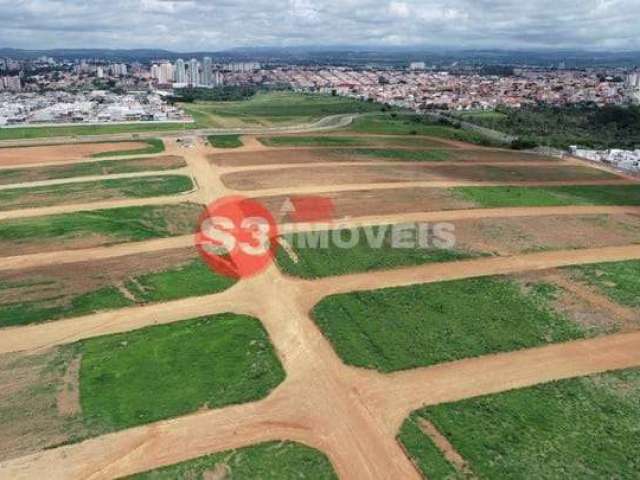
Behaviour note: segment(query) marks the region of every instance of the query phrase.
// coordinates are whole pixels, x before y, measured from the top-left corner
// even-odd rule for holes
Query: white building
[[[212,59],[209,57],[204,57],[203,61],[202,74],[202,84],[209,87],[212,83]]]
[[[188,83],[192,86],[196,86],[200,84],[199,71],[199,62],[195,59],[191,59],[189,63],[189,68]]]
[[[174,73],[174,78],[176,83],[181,84],[186,84],[187,82],[186,76],[185,63],[183,59],[178,59],[175,64]]]

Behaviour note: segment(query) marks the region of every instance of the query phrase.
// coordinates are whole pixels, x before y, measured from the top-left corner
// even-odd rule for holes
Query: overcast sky
[[[178,0],[0,0],[0,47],[39,49],[48,48],[163,48],[178,51],[213,51],[243,46],[371,45],[405,45],[516,49],[533,48],[560,48],[640,50],[640,0]]]

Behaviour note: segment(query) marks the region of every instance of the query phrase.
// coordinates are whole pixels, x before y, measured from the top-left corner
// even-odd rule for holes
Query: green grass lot
[[[16,248],[26,244],[53,244],[60,248],[63,242],[84,237],[104,237],[104,241],[99,245],[106,245],[125,242],[192,234],[203,206],[191,203],[177,205],[132,207],[100,210],[11,220],[0,222],[0,244],[4,244],[10,255],[12,243]]]
[[[355,119],[348,129],[355,132],[368,134],[399,135],[431,136],[451,140],[459,141],[488,146],[500,146],[498,143],[474,131],[455,128],[449,126],[434,124],[420,117],[407,115],[383,114],[385,115],[373,115],[363,116]]]
[[[634,308],[640,307],[640,261],[628,261],[622,262],[598,264],[581,266],[572,268],[579,274],[579,278],[583,279],[589,284],[597,288],[614,301],[626,306]]]
[[[277,262],[282,271],[289,275],[305,278],[319,278],[385,269],[418,265],[427,263],[453,261],[478,256],[470,252],[438,248],[393,248],[392,233],[391,226],[339,230],[328,232],[312,232],[308,238],[306,233],[287,235],[286,239],[296,255],[297,263],[282,247],[278,249]],[[333,238],[348,242],[353,238],[358,240],[351,248],[339,248]],[[322,246],[325,242],[328,248],[312,248],[316,245]],[[380,248],[375,248],[370,245],[380,245]]]
[[[129,477],[125,480],[193,480],[202,478],[206,472],[222,471],[226,470],[229,475],[220,478],[230,479],[283,480],[338,480],[330,462],[326,456],[318,451],[302,445],[290,442],[271,442],[237,450],[222,452],[149,472]]]
[[[446,461],[431,440],[418,429],[416,422],[421,418],[431,421],[448,439],[469,465],[476,479],[522,479],[529,478],[554,480],[560,478],[600,479],[604,478],[635,479],[640,477],[638,421],[640,417],[640,369],[629,370],[569,380],[427,408],[414,413],[402,428],[399,438],[426,477],[433,480],[465,478]]]
[[[511,351],[584,337],[584,332],[569,320],[552,310],[549,303],[555,292],[554,288],[546,284],[535,284],[526,292],[515,282],[502,278],[481,278],[337,295],[325,299],[314,308],[313,317],[342,359],[349,365],[389,372],[426,366],[494,353]]]
[[[270,92],[258,94],[245,101],[221,102],[215,102],[197,101],[193,103],[184,103],[180,106],[191,114],[201,128],[217,128],[251,126],[283,126],[289,124],[297,124],[309,122],[326,116],[340,114],[380,111],[381,105],[348,98],[287,92]]]
[[[190,177],[179,175],[165,175],[134,178],[113,179],[35,187],[0,190],[0,211],[78,203],[131,198],[146,198],[183,193],[193,190],[194,186]]]
[[[454,116],[458,117],[464,120],[474,121],[475,120],[481,119],[500,120],[506,118],[506,115],[504,113],[493,111],[487,111],[477,110],[479,111],[474,111],[460,112],[454,113]]]
[[[159,302],[163,302],[218,293],[230,288],[235,282],[230,279],[214,274],[199,258],[192,261],[156,272],[136,275],[133,271],[123,285],[129,293],[128,297],[113,283],[82,294],[73,294],[63,293],[65,285],[61,284],[59,279],[39,276],[27,281],[15,282],[0,282],[0,327],[26,325],[82,316],[104,311]],[[38,290],[45,290],[45,294],[37,294]],[[23,298],[32,298],[29,302]],[[16,302],[16,297],[23,299]],[[1,299],[6,296],[6,300]]]
[[[14,169],[0,169],[0,184],[4,185],[16,183],[35,181],[53,180],[86,176],[92,176],[142,172],[147,171],[161,171],[181,168],[186,166],[186,162],[180,157],[169,156],[165,157],[155,157],[125,160],[108,160],[85,162],[67,165],[59,165],[40,167],[34,167]]]
[[[610,205],[629,206],[640,205],[640,185],[572,186],[528,187],[457,187],[450,190],[464,199],[476,203],[480,206],[488,208],[530,206],[560,206],[583,205]]]
[[[454,159],[455,153],[451,151],[437,149],[420,151],[416,150],[379,149],[378,149],[356,149],[352,150],[338,150],[336,153],[343,155],[372,157],[383,160],[393,160],[411,162],[440,162]]]
[[[93,431],[113,431],[196,412],[203,407],[213,409],[257,400],[266,397],[285,377],[285,373],[273,349],[267,333],[258,319],[232,314],[222,314],[168,325],[156,326],[126,333],[82,341],[77,347],[82,356],[80,375],[80,397],[83,416]]]
[[[226,148],[230,149],[242,147],[243,143],[240,138],[240,135],[214,135],[206,137],[210,145],[216,148]]]
[[[165,151],[165,147],[163,141],[160,139],[144,139],[139,141],[147,144],[147,147],[129,150],[126,150],[98,153],[91,156],[95,158],[112,157],[134,155],[152,155],[161,153]]]
[[[2,128],[0,128],[0,140],[15,140],[54,137],[65,137],[119,134],[177,131],[196,128],[196,123],[171,123],[153,124],[153,121],[148,123],[113,125],[86,126],[44,127]]]
[[[422,137],[394,137],[340,136],[323,135],[313,136],[279,136],[259,137],[258,140],[266,146],[275,147],[346,147],[369,146],[422,147],[427,148],[438,147],[442,147],[442,143],[436,140]]]

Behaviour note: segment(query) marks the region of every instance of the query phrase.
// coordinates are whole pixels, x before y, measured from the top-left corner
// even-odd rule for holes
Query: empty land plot
[[[501,218],[459,220],[438,226],[392,225],[288,234],[283,237],[284,248],[279,249],[277,257],[278,265],[285,274],[303,278],[319,278],[425,264],[425,263],[453,261],[487,255],[507,256],[540,251],[623,246],[640,242],[640,219],[637,215],[621,214],[617,215],[590,215]],[[631,271],[626,275],[632,277],[635,272]]]
[[[107,160],[61,165],[13,169],[0,169],[0,185],[71,178],[87,176],[109,175],[150,171],[161,171],[182,168],[186,166],[184,158],[177,156],[160,156],[125,160]]]
[[[464,460],[472,476],[481,479],[508,478],[537,478],[541,479],[570,478],[597,479],[611,477],[613,471],[619,479],[634,479],[640,477],[640,467],[636,455],[640,445],[637,427],[640,416],[640,369],[622,371],[569,380],[427,408],[414,413],[402,428],[399,438],[416,464],[427,478],[433,479],[470,478],[445,459],[440,448],[418,427],[425,420],[434,425],[447,439]]]
[[[193,190],[194,186],[190,177],[179,175],[163,175],[133,178],[109,179],[105,180],[32,187],[0,190],[0,211],[49,206],[64,205],[133,198],[146,198],[180,194]]]
[[[92,314],[97,312],[218,293],[232,286],[233,280],[214,274],[200,259],[193,248],[162,251],[161,255],[154,253],[67,264],[64,268],[49,266],[30,269],[0,272],[0,327],[32,324]]]
[[[328,163],[355,162],[388,162],[392,161],[407,162],[457,162],[480,163],[521,162],[525,165],[531,162],[559,162],[559,159],[532,154],[499,150],[462,150],[440,149],[425,149],[421,150],[407,149],[361,148],[326,149],[309,149],[295,149],[267,150],[260,152],[241,152],[229,154],[209,155],[210,163],[224,167],[236,167],[281,164]]]
[[[94,424],[96,430],[111,431],[191,413],[203,408],[208,409],[257,400],[266,396],[284,380],[285,373],[276,356],[266,332],[258,319],[232,314],[223,314],[167,325],[151,327],[131,332],[83,341],[79,347],[82,358],[80,373],[80,396],[83,415],[89,424]]]
[[[583,186],[577,185],[533,187],[518,186],[484,187],[458,187],[450,190],[462,199],[474,203],[480,207],[493,208],[503,207],[548,206],[593,205],[610,205],[629,206],[640,205],[640,184],[636,185],[587,185]]]
[[[109,432],[208,409],[258,400],[268,395],[286,376],[274,352],[266,331],[257,319],[233,314],[222,314],[92,339],[61,347],[40,355],[6,355],[0,357],[0,373],[3,419],[0,426],[0,459],[15,457]]]
[[[394,234],[393,225],[382,226],[286,235],[284,239],[287,247],[279,249],[277,257],[278,265],[286,274],[306,278],[319,278],[337,275],[406,266],[411,266],[434,262],[453,261],[477,256],[472,252],[465,250],[438,248],[428,244],[423,248],[419,246],[397,248],[399,233]],[[432,242],[434,238],[430,232],[405,231],[401,241],[408,241],[407,234],[414,237],[408,240],[418,242],[418,236],[424,234],[423,241]]]
[[[345,192],[334,192],[317,194],[320,197],[330,200],[334,208],[334,215],[335,219],[373,215],[379,215],[450,210],[469,209],[478,206],[473,202],[469,201],[447,189],[441,188],[401,188],[397,189],[371,190],[357,190]],[[256,200],[262,203],[277,217],[284,222],[292,222],[296,221],[280,214],[283,206],[288,200],[298,198],[294,195],[278,195],[266,197],[257,197]]]
[[[552,309],[551,303],[556,290],[554,286],[541,282],[524,288],[512,278],[488,277],[347,294],[328,297],[313,308],[313,318],[343,360],[349,365],[389,372],[426,366],[494,353],[530,348],[550,343],[567,341],[585,337],[585,331],[578,325]]]
[[[0,129],[0,140],[26,139],[30,139],[52,137],[65,137],[86,136],[118,134],[169,131],[176,132],[180,132],[189,129],[197,128],[196,123],[186,123],[140,122],[139,123],[106,125],[84,125],[80,124],[71,126],[35,127],[4,128]]]
[[[500,145],[496,140],[490,139],[476,131],[453,127],[440,124],[423,116],[415,115],[406,115],[386,114],[384,115],[373,115],[363,116],[354,120],[349,130],[363,134],[404,135],[410,136],[419,135],[424,135],[442,138],[450,140],[466,142],[481,145]]]
[[[297,480],[301,479],[326,480],[338,480],[329,460],[323,453],[303,445],[290,442],[270,442],[246,448],[218,453],[149,472],[128,477],[122,480],[185,480],[199,478],[207,480],[234,478],[241,479],[260,479]]]
[[[573,268],[573,272],[577,274],[578,278],[591,286],[596,288],[601,292],[614,301],[626,306],[633,308],[640,308],[640,261],[629,261],[625,262],[608,263],[582,266]]]
[[[0,256],[9,256],[111,245],[121,243],[192,234],[203,206],[191,203],[185,203],[174,205],[133,207],[110,209],[20,219],[0,222]]]
[[[164,152],[165,148],[163,141],[160,139],[145,139],[140,141],[147,145],[142,148],[137,148],[131,149],[127,148],[123,148],[119,150],[110,152],[102,152],[93,154],[92,157],[96,158],[105,157],[130,156],[131,155],[152,155]]]
[[[207,140],[211,146],[217,148],[232,149],[242,147],[243,143],[239,135],[213,135],[207,137]]]
[[[311,168],[300,167],[236,172],[223,175],[222,180],[228,187],[240,190],[254,190],[292,186],[317,186],[343,184],[408,182],[415,181],[480,182],[526,182],[565,181],[574,182],[624,179],[613,174],[588,167],[572,166],[527,166],[471,165],[467,166],[427,164],[413,164],[393,166],[381,165],[363,166],[318,166]]]
[[[320,135],[312,136],[290,135],[288,136],[279,136],[259,137],[258,140],[266,146],[273,147],[355,147],[359,146],[398,147],[451,147],[446,143],[433,138],[421,137],[368,136],[364,135]]]
[[[138,150],[146,148],[146,144],[140,141],[131,142],[90,143],[27,147],[5,148],[0,148],[0,166],[4,166],[53,162],[64,161],[71,159],[75,159],[91,157],[96,154],[121,151],[125,149],[130,150]]]
[[[373,103],[360,101],[350,98],[321,95],[313,95],[290,92],[259,93],[247,100],[241,101],[199,101],[181,104],[182,108],[192,115],[200,127],[217,127],[276,126],[297,125],[310,122],[331,115],[377,111],[381,108]]]

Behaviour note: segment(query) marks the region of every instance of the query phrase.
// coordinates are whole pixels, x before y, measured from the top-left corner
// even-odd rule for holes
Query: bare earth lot
[[[147,144],[140,142],[122,142],[120,143],[95,143],[32,147],[8,148],[0,148],[0,166],[19,165],[23,165],[41,163],[56,162],[90,157],[95,154],[115,151],[139,149],[144,148]]]
[[[551,166],[545,167],[535,166],[445,166],[420,164],[419,165],[387,166],[372,166],[318,167],[310,168],[298,167],[230,173],[222,176],[222,180],[227,187],[238,190],[256,190],[273,188],[351,184],[393,183],[415,181],[512,182],[567,181],[575,182],[595,180],[610,180],[619,178],[610,173],[581,166]]]

